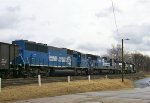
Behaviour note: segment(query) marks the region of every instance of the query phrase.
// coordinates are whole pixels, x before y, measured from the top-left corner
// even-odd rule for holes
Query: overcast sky
[[[106,54],[108,48],[111,48],[112,45],[121,44],[121,38],[130,38],[130,40],[124,42],[125,50],[134,52],[139,51],[150,56],[150,40],[150,18],[149,20],[150,14],[150,0],[113,0],[114,2],[116,17],[119,33],[116,32],[116,31],[112,9],[112,4],[111,0],[0,0],[0,42],[10,42],[17,39],[24,39],[44,43],[53,46],[69,48],[87,53],[100,54],[98,55]]]

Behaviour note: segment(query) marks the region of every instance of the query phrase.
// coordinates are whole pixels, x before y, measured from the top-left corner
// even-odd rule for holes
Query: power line
[[[118,35],[119,33],[118,27],[117,23],[115,11],[113,0],[111,0],[112,4],[112,9],[114,17],[115,27],[116,25],[116,31]]]

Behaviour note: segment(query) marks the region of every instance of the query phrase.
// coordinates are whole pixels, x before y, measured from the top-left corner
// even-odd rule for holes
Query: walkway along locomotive
[[[74,70],[76,74],[77,75],[98,74],[100,74],[104,72],[111,73],[121,73],[122,63],[118,61],[110,60],[106,58],[101,57],[97,55],[87,54],[82,53],[77,51],[68,49],[66,48],[59,48],[51,46],[49,46],[46,44],[38,43],[26,40],[15,40],[10,44],[4,43],[0,43],[0,76],[3,77],[21,77],[36,76],[39,74],[46,76],[48,76],[52,75],[55,70]],[[126,73],[130,73],[135,72],[134,64],[129,63],[125,63],[124,72]]]

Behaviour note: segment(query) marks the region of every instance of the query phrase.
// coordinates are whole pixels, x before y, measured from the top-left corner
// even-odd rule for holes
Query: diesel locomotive
[[[14,40],[16,41],[12,41],[12,44],[4,43],[0,42],[0,77],[4,78],[19,77],[29,77],[36,76],[40,74],[44,76],[48,76],[52,75],[55,71],[56,70],[73,70],[75,73],[75,75],[81,75],[96,74],[109,73],[118,74],[122,72],[122,63],[123,65],[124,67],[123,72],[126,73],[133,73],[135,72],[135,68],[134,64],[130,63],[123,63],[122,62],[111,59],[109,59],[105,57],[101,57],[97,55],[87,54],[82,53],[77,51],[68,49],[66,48],[61,48],[50,46],[46,44],[38,43],[26,40]]]

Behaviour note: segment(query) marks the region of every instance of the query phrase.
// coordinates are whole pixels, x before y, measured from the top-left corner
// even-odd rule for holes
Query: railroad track
[[[17,86],[21,85],[34,84],[38,83],[38,79],[36,78],[16,78],[14,79],[2,79],[2,88],[4,88],[10,86]],[[67,77],[46,77],[44,78],[45,77],[41,78],[42,83],[46,83],[57,82],[67,82]],[[124,78],[129,79],[135,80],[140,79],[145,77],[144,74],[124,74]],[[80,80],[87,80],[87,76],[71,76],[71,81]],[[105,78],[106,75],[91,75],[91,80],[94,79],[101,79]],[[110,75],[110,74],[106,76],[110,79],[118,78],[122,78],[121,77],[120,73],[119,75]]]

